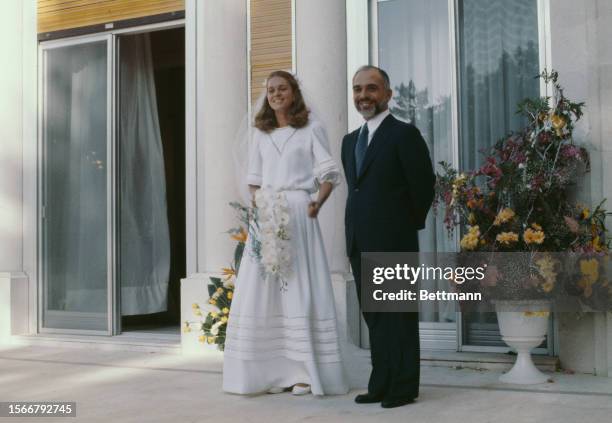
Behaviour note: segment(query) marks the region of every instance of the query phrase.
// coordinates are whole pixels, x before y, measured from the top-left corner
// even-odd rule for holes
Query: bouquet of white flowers
[[[281,285],[281,289],[285,290],[288,277],[290,276],[291,270],[290,230],[289,226],[290,218],[288,202],[284,193],[264,189],[260,189],[255,193],[256,210],[253,214],[251,225],[255,230],[251,231],[253,246],[253,252],[262,264],[264,276],[278,279]]]
[[[258,189],[255,194],[255,207],[247,207],[238,203],[230,203],[240,214],[239,218],[248,228],[248,235],[251,253],[262,265],[262,278],[269,280],[276,280],[280,283],[280,287],[283,291],[287,289],[287,281],[291,273],[291,252],[290,215],[288,202],[285,193],[266,189]]]

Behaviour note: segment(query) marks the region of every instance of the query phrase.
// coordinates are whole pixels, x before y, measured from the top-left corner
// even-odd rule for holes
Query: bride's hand
[[[308,208],[308,216],[311,218],[316,218],[318,215],[321,205],[318,201],[313,201],[309,203]]]

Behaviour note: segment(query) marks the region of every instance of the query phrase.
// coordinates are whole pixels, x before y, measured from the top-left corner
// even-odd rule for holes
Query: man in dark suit
[[[361,305],[361,252],[418,252],[417,231],[425,227],[425,220],[433,199],[435,179],[427,145],[416,127],[398,120],[389,113],[388,104],[392,96],[388,74],[381,69],[371,66],[363,66],[353,76],[353,97],[356,110],[366,119],[363,126],[344,137],[342,145],[342,161],[348,185],[348,194],[345,216],[347,251],[351,264],[359,299]],[[418,313],[384,313],[363,313],[368,327],[371,347],[372,369],[366,394],[359,395],[354,399],[358,403],[381,403],[382,407],[391,408],[410,403],[418,396],[420,371]]]

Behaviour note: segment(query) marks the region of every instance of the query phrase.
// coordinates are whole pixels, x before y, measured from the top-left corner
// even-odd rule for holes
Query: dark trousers
[[[416,398],[419,392],[420,364],[419,331],[419,324],[418,313],[364,312],[363,316],[368,328],[371,352],[372,370],[368,385],[368,392],[375,395],[381,395],[389,400],[393,399]],[[361,306],[361,254],[352,254],[350,259],[359,301]]]

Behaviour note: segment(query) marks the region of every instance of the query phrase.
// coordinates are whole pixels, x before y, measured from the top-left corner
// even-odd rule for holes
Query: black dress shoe
[[[379,395],[370,393],[368,392],[369,393],[357,395],[355,398],[355,402],[360,404],[373,403],[378,403],[382,401],[383,399],[383,395]]]
[[[384,408],[394,408],[409,404],[414,403],[415,399],[413,398],[404,398],[400,399],[383,399],[380,405]]]

